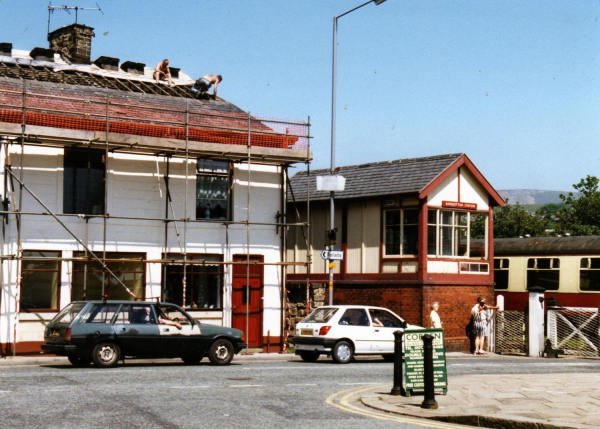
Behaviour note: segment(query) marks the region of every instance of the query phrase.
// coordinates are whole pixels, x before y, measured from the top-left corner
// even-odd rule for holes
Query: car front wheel
[[[97,367],[104,368],[116,367],[120,356],[120,349],[118,345],[111,343],[101,343],[95,346],[92,354],[92,358],[94,363]]]
[[[317,361],[319,357],[319,353],[315,352],[305,351],[301,352],[300,351],[300,356],[303,361],[308,362],[315,362]]]
[[[213,343],[210,349],[209,359],[213,365],[228,365],[232,361],[234,353],[233,345],[229,341],[224,339],[220,339]]]
[[[81,368],[82,367],[86,367],[91,363],[91,359],[90,358],[86,356],[69,355],[67,356],[69,361],[73,366]]]
[[[336,363],[345,364],[350,362],[353,356],[353,348],[351,344],[347,341],[339,341],[335,346],[332,353],[332,358]]]

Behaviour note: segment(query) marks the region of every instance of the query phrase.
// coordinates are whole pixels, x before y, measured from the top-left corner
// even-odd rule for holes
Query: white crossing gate
[[[600,357],[600,322],[599,309],[595,308],[549,308],[547,319],[548,329],[547,334],[553,349],[558,349],[563,350],[565,354],[593,357]]]

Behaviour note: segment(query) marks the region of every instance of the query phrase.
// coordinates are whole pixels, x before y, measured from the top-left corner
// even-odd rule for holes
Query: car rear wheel
[[[219,339],[213,343],[210,349],[209,358],[213,365],[228,365],[232,361],[234,353],[233,345],[227,340],[223,339]]]
[[[320,356],[318,352],[302,351],[304,352],[300,352],[300,356],[303,361],[308,362],[316,362]]]
[[[382,356],[385,361],[388,362],[394,362],[394,359],[395,355],[393,354],[383,354]]]
[[[71,364],[76,367],[87,367],[91,363],[91,359],[87,356],[67,355],[68,359]]]
[[[332,358],[336,363],[345,364],[350,362],[353,356],[353,348],[351,344],[347,341],[339,341],[334,347],[332,354]]]
[[[196,365],[200,363],[203,358],[202,356],[187,356],[181,358],[183,362],[187,365]]]
[[[94,347],[93,351],[92,356],[93,361],[96,366],[102,368],[107,368],[114,367],[117,365],[120,355],[120,350],[119,346],[113,343],[100,343]]]

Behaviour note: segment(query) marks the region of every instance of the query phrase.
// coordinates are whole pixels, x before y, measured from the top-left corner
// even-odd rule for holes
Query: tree
[[[597,177],[588,175],[586,178],[581,180],[578,184],[574,184],[573,187],[579,194],[579,199],[571,192],[566,195],[560,194],[561,200],[568,205],[566,209],[561,210],[557,213],[558,223],[558,231],[561,233],[569,233],[572,235],[600,235],[600,195],[599,184],[600,180]]]
[[[518,203],[514,205],[508,204],[508,198],[505,206],[494,210],[494,237],[499,238],[513,238],[527,235],[534,236],[545,236],[549,223],[547,219],[539,215],[530,213],[526,210]]]

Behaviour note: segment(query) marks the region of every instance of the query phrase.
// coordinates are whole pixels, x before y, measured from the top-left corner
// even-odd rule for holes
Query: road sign
[[[321,253],[321,258],[324,260],[343,260],[344,258],[344,252],[340,250],[323,250]]]
[[[442,389],[445,395],[447,390],[446,362],[444,342],[442,329],[426,329],[424,330],[405,330],[403,337],[405,362],[404,383],[407,396],[410,396],[413,391],[424,391],[424,360],[423,341],[422,336],[426,334],[434,336],[433,345],[434,389]]]

